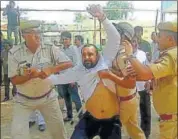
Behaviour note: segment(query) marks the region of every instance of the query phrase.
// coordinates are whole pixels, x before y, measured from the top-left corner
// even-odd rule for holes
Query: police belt
[[[25,95],[18,92],[16,93],[19,95],[28,99],[35,100],[40,99],[50,94],[53,89],[54,88],[51,89],[43,95],[38,97],[30,97]]]
[[[123,97],[119,97],[120,101],[128,101],[132,99],[136,96],[136,93],[133,94],[128,96]]]
[[[162,114],[161,116],[160,114],[160,118],[162,121],[166,121],[176,119],[177,121],[177,118],[178,114]]]

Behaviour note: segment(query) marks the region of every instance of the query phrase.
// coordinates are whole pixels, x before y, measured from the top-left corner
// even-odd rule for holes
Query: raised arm
[[[107,35],[108,40],[106,46],[103,51],[103,55],[105,59],[108,64],[112,64],[111,63],[114,59],[119,49],[120,41],[120,35],[116,29],[113,25],[107,18],[103,10],[100,5],[91,5],[91,7],[90,5],[88,9],[87,7],[88,12],[93,16],[97,18],[98,18],[98,20],[102,23]]]
[[[119,49],[120,43],[120,35],[116,29],[110,21],[106,18],[102,23],[107,35],[108,40],[106,44],[106,46],[103,50],[103,55],[105,59],[109,62],[112,62],[114,59]]]
[[[8,5],[7,5],[2,14],[4,16],[6,16],[8,11]]]

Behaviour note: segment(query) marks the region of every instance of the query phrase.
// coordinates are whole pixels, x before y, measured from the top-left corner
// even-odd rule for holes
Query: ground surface
[[[12,111],[13,101],[11,100],[6,102],[1,103],[1,139],[13,139],[10,136],[10,128],[12,120]],[[52,139],[49,134],[47,129],[45,132],[40,132],[37,125],[36,125],[31,128],[30,129],[31,139]],[[153,107],[152,108],[152,133],[150,137],[150,139],[158,139],[159,130],[158,127],[158,120],[157,116]],[[73,126],[68,123],[66,124],[65,125],[68,133],[68,137],[70,137],[73,131],[74,127],[74,124]],[[2,87],[1,92],[1,101],[4,97],[4,91]],[[128,139],[128,138],[126,134],[127,133],[123,133],[123,139]],[[62,108],[63,103],[61,101],[60,104]],[[98,138],[96,137],[96,139],[100,139]],[[65,111],[64,114],[65,116]]]

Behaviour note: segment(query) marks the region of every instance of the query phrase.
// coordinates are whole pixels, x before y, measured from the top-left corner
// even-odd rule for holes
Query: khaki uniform
[[[153,94],[153,103],[156,110],[162,120],[160,122],[160,139],[176,139],[177,137],[177,46],[167,50],[164,52],[162,52],[159,59],[149,66],[155,78],[153,82],[153,89],[154,87]]]
[[[116,85],[116,87],[117,91],[116,91],[118,98],[119,103],[120,103],[119,107],[120,111],[120,119],[123,125],[126,129],[129,135],[132,139],[145,139],[145,137],[144,133],[140,127],[139,128],[138,121],[138,103],[139,101],[137,96],[136,98],[136,88],[132,89],[130,89],[124,88],[118,85]],[[124,56],[125,58],[124,51],[125,51],[123,47],[121,47],[120,52],[119,50],[118,54],[113,62],[113,68],[119,70],[124,71],[122,70],[126,67],[126,63],[124,63]]]
[[[160,116],[161,121],[160,122],[160,139],[177,139],[177,88],[177,46],[172,46],[160,52],[160,56],[159,57],[153,64],[149,65],[154,77],[154,80],[152,80],[153,86],[153,102],[155,109]],[[158,26],[159,31],[168,31],[174,33],[176,36],[177,32],[177,23],[167,22],[163,22],[165,23],[160,23]]]
[[[46,79],[35,78],[28,81],[23,84],[17,86],[18,94],[15,96],[14,101],[13,119],[12,124],[12,135],[13,139],[30,139],[29,132],[29,127],[28,125],[30,113],[38,108],[44,117],[53,139],[60,139],[58,138],[65,139],[67,138],[62,116],[58,102],[57,94],[53,88],[51,82]],[[11,78],[17,75],[23,75],[23,69],[26,68],[26,65],[29,64],[33,67],[40,69],[52,66],[56,63],[64,62],[69,61],[68,57],[57,48],[53,46],[49,46],[43,45],[39,48],[37,50],[35,54],[32,54],[25,45],[26,44],[21,44],[21,45],[14,47],[9,51],[9,55],[8,64],[10,65],[8,71],[9,77]]]

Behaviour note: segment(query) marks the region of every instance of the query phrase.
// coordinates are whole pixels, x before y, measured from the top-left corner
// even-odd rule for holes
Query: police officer
[[[159,58],[154,63],[147,66],[142,65],[140,62],[131,55],[128,56],[128,59],[131,63],[133,67],[128,68],[127,71],[130,74],[134,75],[136,71],[137,76],[137,80],[152,80],[153,88],[153,103],[156,110],[159,115],[161,120],[159,124],[160,130],[160,139],[176,139],[177,137],[177,23],[167,22],[163,22],[158,25],[159,32],[158,35],[158,42],[159,46],[160,54]]]
[[[125,88],[119,85],[116,86],[117,94],[119,99],[118,100],[120,103],[120,118],[122,123],[125,127],[129,135],[132,139],[145,139],[145,136],[138,124],[138,116],[137,112],[138,106],[138,99],[136,96],[136,89],[135,85],[133,89],[127,88]],[[125,62],[126,55],[125,54],[126,49],[130,49],[131,54],[132,52],[131,42],[134,35],[134,28],[129,23],[125,22],[121,22],[117,24],[115,24],[115,26],[120,33],[121,35],[121,45],[117,55],[113,62],[113,64],[111,70],[114,73],[121,78],[127,78],[124,76],[127,76],[124,71],[128,64],[129,63]],[[130,48],[126,48],[125,45],[126,40],[129,44],[130,42]],[[134,85],[136,84],[136,79],[131,77],[128,78],[131,78]]]
[[[10,65],[8,70],[9,78],[11,79],[12,83],[16,85],[18,92],[14,99],[15,101],[14,106],[12,126],[12,139],[30,139],[29,132],[29,127],[28,123],[30,114],[38,108],[44,117],[53,139],[59,139],[57,138],[65,139],[67,138],[62,117],[62,114],[60,110],[58,102],[57,95],[51,82],[47,79],[43,79],[44,75],[46,77],[52,74],[59,72],[73,66],[72,63],[66,55],[54,46],[48,46],[43,44],[40,40],[40,34],[39,30],[40,22],[36,21],[22,21],[21,26],[22,33],[25,43],[24,43],[12,48],[9,52],[8,57],[8,64]]]

